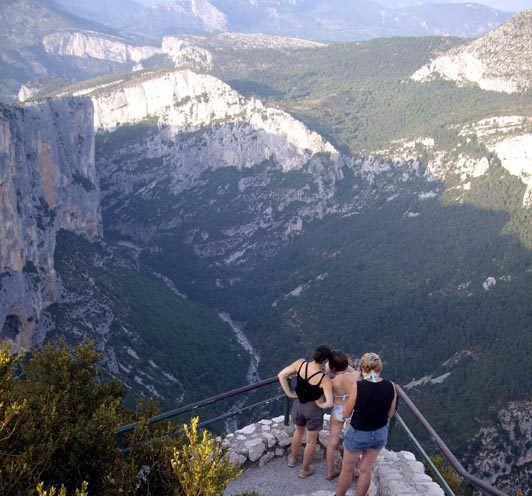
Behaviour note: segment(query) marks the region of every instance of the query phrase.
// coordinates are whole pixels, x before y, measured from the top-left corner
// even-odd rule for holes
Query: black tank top
[[[295,389],[299,402],[303,404],[309,402],[318,400],[323,394],[323,390],[320,386],[322,379],[323,381],[324,373],[320,371],[316,372],[309,377],[308,374],[308,366],[309,362],[302,362],[298,370],[297,376],[297,380]],[[308,381],[313,377],[321,373],[323,375],[317,385],[311,385]],[[303,364],[306,364],[305,373],[305,379],[300,374]]]
[[[392,403],[395,393],[393,384],[389,381],[385,380],[375,383],[365,380],[357,381],[357,393],[355,405],[351,420],[351,424],[354,429],[365,431],[372,431],[384,427],[388,421],[388,413]]]

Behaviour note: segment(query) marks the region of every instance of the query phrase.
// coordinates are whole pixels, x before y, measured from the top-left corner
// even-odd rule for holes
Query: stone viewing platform
[[[334,496],[337,480],[329,481],[325,479],[326,470],[325,449],[327,442],[329,416],[325,415],[324,429],[320,434],[320,438],[314,458],[313,465],[317,472],[311,476],[301,480],[297,475],[301,463],[302,453],[295,468],[288,468],[286,457],[290,449],[293,426],[284,426],[284,416],[261,420],[227,435],[223,443],[228,449],[229,458],[244,470],[243,476],[231,483],[223,496],[235,496],[244,492],[256,492],[262,496]],[[444,491],[425,473],[423,464],[417,460],[413,454],[405,451],[397,452],[383,450],[374,466],[369,496],[444,496]],[[337,452],[337,462],[339,467],[341,457],[340,452]],[[354,488],[347,495],[355,496]]]

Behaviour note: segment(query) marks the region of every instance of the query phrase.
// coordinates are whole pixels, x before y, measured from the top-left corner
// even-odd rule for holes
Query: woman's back
[[[371,382],[366,380],[362,380],[357,383],[356,401],[351,421],[353,428],[364,431],[369,431],[379,429],[387,424],[389,411],[395,396],[395,392],[393,384],[387,380],[381,380],[377,382]]]
[[[333,392],[335,399],[335,404],[343,404],[349,395],[353,382],[357,381],[359,377],[359,373],[354,371],[347,371],[343,372],[337,373],[331,380]]]
[[[317,363],[313,362],[309,362],[302,360],[297,373],[296,392],[299,400],[302,404],[318,400],[324,394],[321,384],[325,375]]]

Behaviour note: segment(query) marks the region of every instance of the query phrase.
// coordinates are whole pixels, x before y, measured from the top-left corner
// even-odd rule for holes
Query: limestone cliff
[[[54,254],[56,233],[61,229],[82,233],[91,238],[101,234],[100,195],[95,171],[94,150],[93,109],[89,99],[65,99],[18,107],[0,106],[0,322],[3,326],[0,332],[0,339],[11,338],[18,346],[29,347],[44,338],[44,324],[39,322],[41,310],[54,301],[57,289],[56,274],[54,268]]]
[[[532,60],[530,48],[532,44],[532,8],[519,14],[503,25],[478,39],[455,48],[431,61],[413,74],[412,79],[423,82],[432,80],[439,77],[457,82],[458,84],[477,83],[481,89],[510,93],[525,91],[530,87],[532,79]]]
[[[312,131],[284,111],[266,107],[258,100],[244,98],[222,81],[211,76],[197,74],[190,70],[180,70],[168,72],[149,72],[128,80],[121,78],[114,82],[81,90],[76,93],[90,96],[93,101],[95,110],[94,123],[97,130],[114,130],[118,125],[139,123],[147,119],[155,119],[159,127],[166,126],[173,136],[185,132],[197,131],[202,128],[230,123],[245,124],[254,130],[270,137],[274,142],[268,146],[267,155],[275,155],[282,159],[283,171],[299,167],[313,155],[319,153],[327,153],[337,158],[338,154],[335,148],[318,134]],[[281,140],[285,142],[285,146],[279,148]],[[226,161],[233,166],[229,157]]]
[[[159,51],[156,47],[131,45],[121,38],[100,33],[88,31],[65,30],[52,33],[44,37],[42,41],[43,46],[46,52],[53,55],[62,56],[90,57],[96,59],[107,60],[124,64],[132,62],[136,62],[154,55]]]
[[[160,47],[145,45],[135,45],[123,38],[93,31],[66,29],[49,34],[43,38],[42,43],[45,52],[54,57],[74,57],[82,59],[92,59],[125,65],[130,68],[139,63],[142,68],[142,61],[157,55],[166,55],[171,59],[176,67],[189,67],[199,70],[209,69],[213,60],[210,52],[191,43],[171,36],[164,36]]]
[[[76,90],[80,94],[86,94],[92,98],[95,110],[95,126],[99,131],[98,165],[104,193],[104,209],[114,213],[108,227],[139,241],[145,241],[163,229],[173,229],[180,215],[174,211],[179,202],[177,196],[205,182],[204,175],[222,169],[231,168],[243,176],[238,186],[238,192],[253,209],[260,208],[265,212],[243,229],[239,226],[228,230],[227,241],[233,248],[249,239],[249,234],[270,227],[283,238],[301,230],[302,218],[310,219],[322,216],[326,209],[325,203],[334,195],[336,182],[342,177],[342,157],[331,144],[284,111],[266,107],[259,100],[244,98],[225,83],[211,76],[197,74],[189,70],[178,71],[150,72],[118,80],[113,83]],[[159,211],[169,209],[173,212],[159,216],[146,224],[132,222],[136,208],[119,208],[125,202],[129,203],[130,194],[137,198],[136,205],[145,204],[148,211],[163,198],[169,199]],[[196,248],[204,255],[214,252],[231,254],[215,240],[211,239]],[[272,193],[269,186],[272,181],[290,182],[293,171],[302,171],[302,184],[288,184]],[[272,207],[282,212],[282,218],[272,220],[270,214]]]

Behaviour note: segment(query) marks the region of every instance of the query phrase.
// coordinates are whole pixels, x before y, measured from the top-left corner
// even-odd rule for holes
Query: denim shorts
[[[381,450],[386,445],[388,434],[388,427],[387,425],[379,429],[372,431],[365,431],[357,430],[350,426],[344,438],[344,449],[345,449],[351,452],[361,452],[367,449]]]

